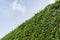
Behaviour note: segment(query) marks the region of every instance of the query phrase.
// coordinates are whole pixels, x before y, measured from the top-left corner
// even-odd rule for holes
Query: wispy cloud
[[[15,0],[10,4],[12,5],[10,5],[12,9],[22,13],[24,13],[26,10],[25,6],[20,3],[17,2],[20,0]]]
[[[50,4],[55,2],[55,0],[50,0]]]

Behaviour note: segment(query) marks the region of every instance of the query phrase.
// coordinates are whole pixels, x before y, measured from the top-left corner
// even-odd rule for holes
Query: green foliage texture
[[[25,22],[20,25],[15,29],[11,32],[2,38],[0,39],[3,40],[60,40],[60,1],[58,1],[52,4],[49,4],[49,5],[39,12],[34,15],[36,16],[34,16],[30,19],[25,21]]]

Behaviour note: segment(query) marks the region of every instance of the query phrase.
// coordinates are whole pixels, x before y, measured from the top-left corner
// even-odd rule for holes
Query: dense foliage
[[[53,4],[49,4],[44,10],[42,10],[36,14],[35,15],[35,16],[30,19],[26,21],[22,24],[20,25],[14,30],[7,35],[2,38],[1,40],[60,40],[60,1],[57,2]]]

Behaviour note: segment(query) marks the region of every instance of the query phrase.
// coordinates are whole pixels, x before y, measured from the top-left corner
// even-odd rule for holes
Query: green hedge
[[[14,30],[2,38],[1,40],[60,40],[60,1],[57,2],[53,4],[50,4],[45,8],[39,12],[34,15],[36,16],[34,16],[30,19],[26,21],[20,25]]]

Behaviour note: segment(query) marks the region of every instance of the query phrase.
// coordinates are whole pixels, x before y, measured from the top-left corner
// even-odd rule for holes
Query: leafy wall
[[[2,38],[1,40],[60,40],[60,1],[58,1],[52,4],[49,4],[49,5],[39,12],[34,15],[36,16],[34,16],[30,19],[25,21],[25,22],[20,25],[14,30]]]

